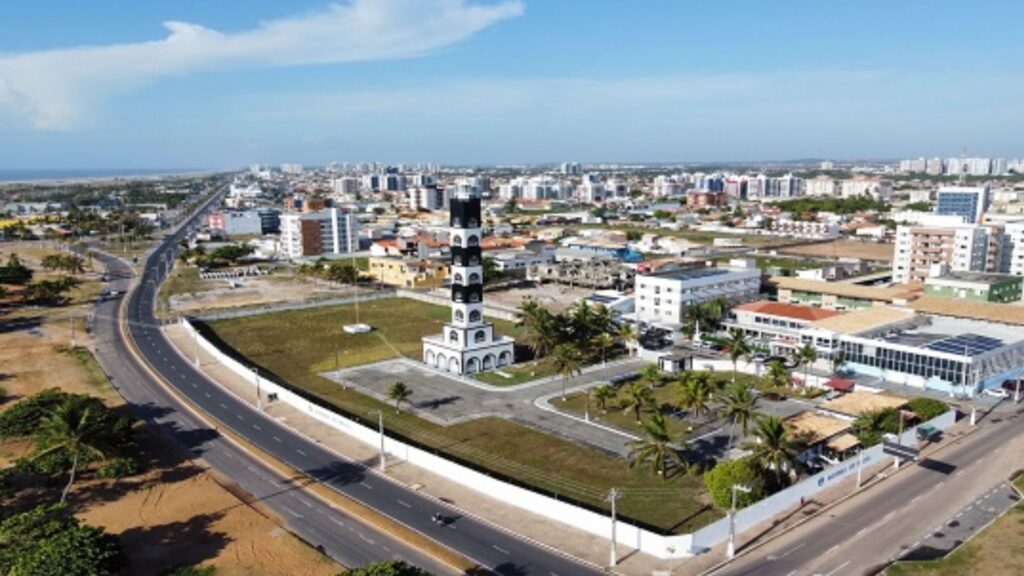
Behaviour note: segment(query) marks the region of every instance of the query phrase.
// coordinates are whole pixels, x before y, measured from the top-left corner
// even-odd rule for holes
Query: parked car
[[[1010,397],[1010,393],[1006,390],[1001,388],[990,388],[983,391],[984,394],[992,397],[1002,399],[1006,399]]]
[[[941,430],[938,429],[928,424],[923,424],[917,427],[916,433],[917,437],[920,441],[935,442],[941,437]]]

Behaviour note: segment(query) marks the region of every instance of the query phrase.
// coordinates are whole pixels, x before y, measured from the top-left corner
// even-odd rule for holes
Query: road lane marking
[[[842,564],[835,569],[827,573],[825,576],[832,576],[844,568],[852,562],[848,560]]]
[[[336,524],[342,527],[345,527],[345,525],[342,521],[337,519],[333,517],[329,517],[330,520]]]
[[[411,508],[411,505],[401,500],[397,500],[397,503],[402,506],[406,508]]]
[[[257,430],[262,430],[261,427],[256,424],[253,424],[253,428]]]
[[[276,436],[272,436],[273,440],[274,440],[279,443],[281,443],[282,442],[280,438]]]
[[[358,534],[358,535],[360,539],[366,542],[371,545],[372,545],[376,544],[374,540],[368,538],[361,533]]]
[[[833,546],[826,551],[826,554],[829,554],[838,549],[840,546],[841,545],[837,544]]]
[[[372,486],[363,481],[364,482],[360,482],[360,485],[367,489],[372,490],[373,488]]]
[[[223,403],[219,403],[219,406],[223,409],[227,409],[227,406]]]
[[[511,556],[510,552],[496,545],[492,545],[492,548],[499,552],[509,556]]]
[[[296,518],[300,518],[302,516],[293,510],[290,508],[285,506],[284,509],[291,515]]]

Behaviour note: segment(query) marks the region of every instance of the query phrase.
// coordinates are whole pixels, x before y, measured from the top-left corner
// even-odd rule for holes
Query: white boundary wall
[[[610,537],[610,517],[500,480],[392,438],[385,437],[385,452],[510,505],[516,506],[598,536]],[[725,541],[728,531],[728,518],[723,518],[691,534],[663,536],[621,521],[617,525],[617,542],[659,558],[684,557]],[[736,516],[736,530],[738,534],[762,522],[856,472],[858,461],[852,458],[738,512]],[[315,404],[264,377],[260,378],[260,386],[263,393],[275,393],[281,401],[350,436],[375,447],[379,446],[380,439],[377,431]],[[181,318],[181,324],[203,349],[255,388],[257,375],[200,335],[186,318]],[[879,445],[864,452],[864,465],[872,464],[891,457],[883,455]],[[951,410],[928,423],[941,430],[955,422],[955,411]],[[916,442],[916,426],[904,432],[902,442],[912,445]],[[668,553],[670,547],[676,552]]]

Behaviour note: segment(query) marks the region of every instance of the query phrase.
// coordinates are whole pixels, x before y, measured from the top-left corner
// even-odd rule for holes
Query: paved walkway
[[[625,432],[558,412],[537,399],[551,395],[560,395],[562,383],[560,377],[546,378],[516,386],[498,387],[464,378],[453,377],[407,359],[396,359],[358,367],[323,373],[323,377],[387,402],[387,389],[400,379],[413,391],[409,408],[419,416],[443,425],[490,416],[506,418],[563,438],[588,445],[624,457],[628,451],[626,443],[635,437]],[[632,358],[602,367],[594,367],[571,379],[571,391],[580,390],[619,375],[636,372],[646,362]]]
[[[393,458],[389,460],[388,473],[394,479],[433,497],[449,502],[465,511],[537,542],[557,544],[559,550],[598,565],[606,565],[609,553],[608,540],[491,498],[422,468]],[[376,447],[357,441],[281,402],[266,406],[265,412],[343,456],[364,463],[376,463],[378,458]],[[255,403],[251,385],[221,364],[205,351],[200,350],[200,366],[209,378],[248,402]],[[615,572],[629,576],[647,576],[666,565],[664,561],[619,545],[619,552],[621,561]],[[177,349],[190,358],[193,353],[192,339],[180,325],[174,324],[163,329]],[[678,574],[690,574],[679,570]]]

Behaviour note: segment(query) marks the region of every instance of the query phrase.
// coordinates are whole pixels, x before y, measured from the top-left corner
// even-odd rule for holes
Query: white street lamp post
[[[613,567],[617,565],[617,551],[616,528],[616,502],[621,496],[620,491],[616,488],[612,488],[609,492],[607,499],[611,504],[611,531],[610,554],[610,566]]]
[[[750,493],[751,489],[745,485],[734,484],[731,488],[731,506],[729,514],[729,530],[727,546],[727,558],[732,559],[735,555],[735,522],[737,491],[746,493]]]

